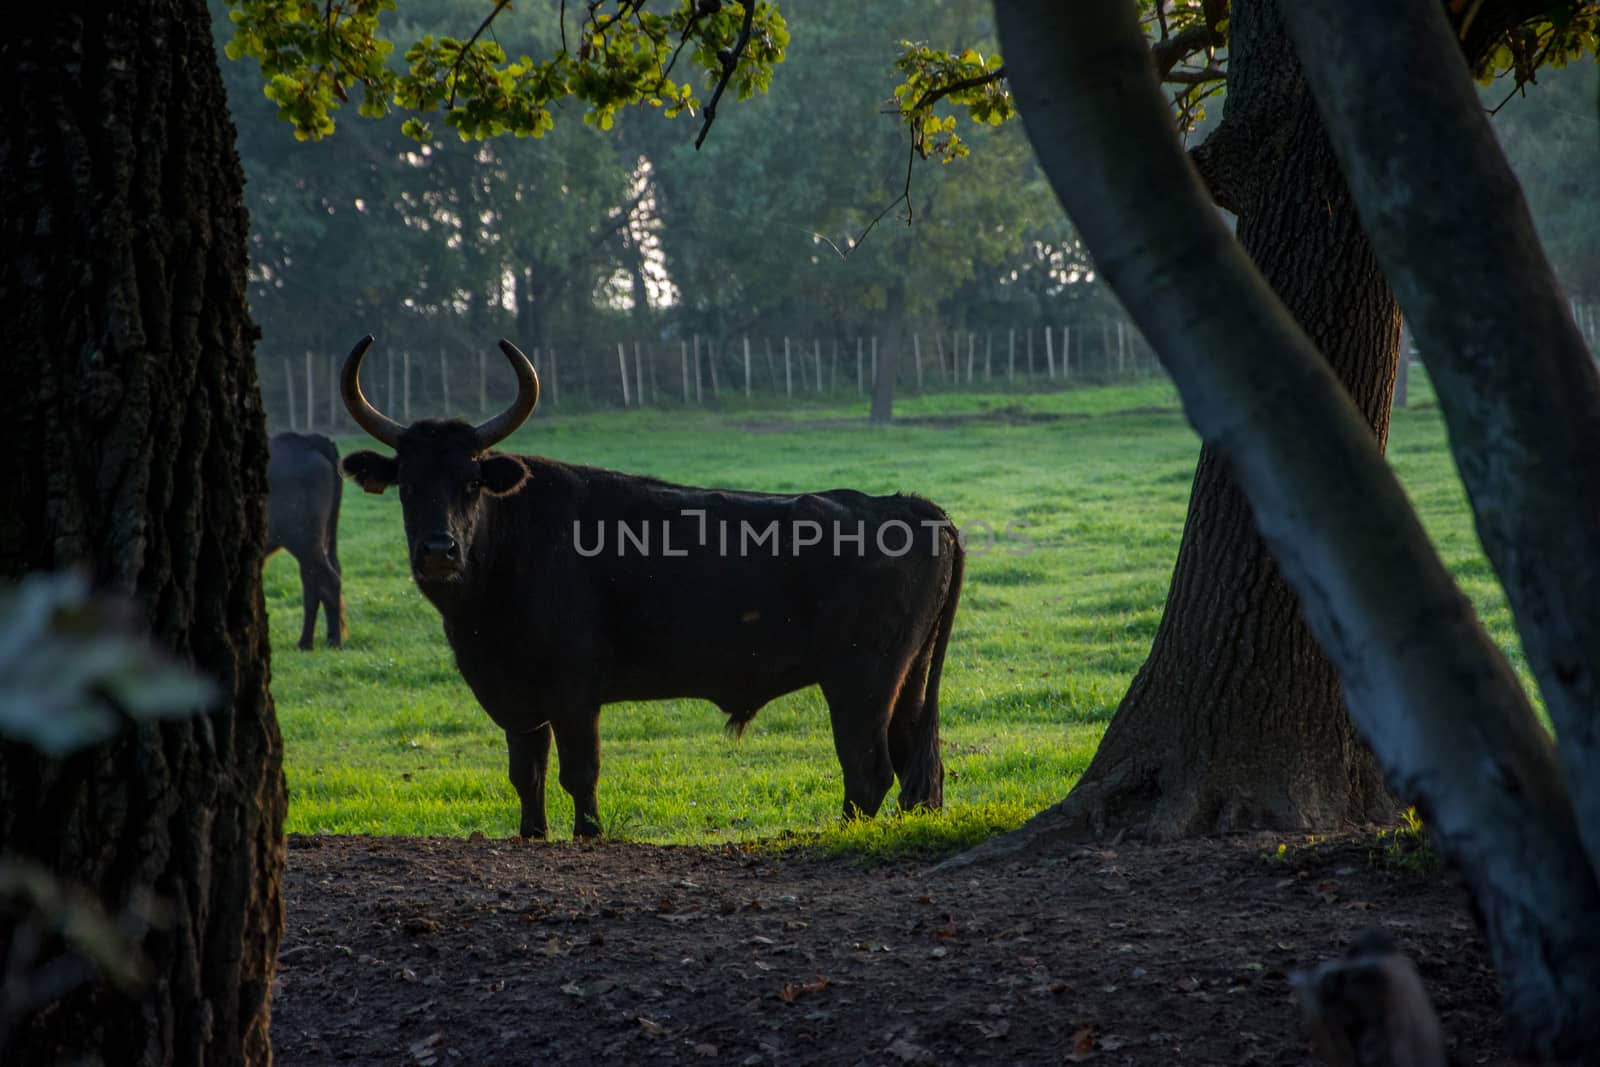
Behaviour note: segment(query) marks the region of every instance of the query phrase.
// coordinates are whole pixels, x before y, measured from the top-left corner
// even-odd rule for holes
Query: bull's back
[[[308,434],[286,431],[272,436],[268,475],[268,553],[284,547],[298,558],[303,555],[316,556],[323,554],[330,542],[329,527],[337,521],[342,485],[338,472],[338,451],[331,439],[319,434]]]
[[[949,560],[940,558],[950,544],[937,533],[946,515],[931,503],[911,496],[873,497],[851,490],[795,495],[744,493],[651,484],[653,492],[630,499],[620,492],[571,510],[553,569],[570,578],[568,598],[584,610],[562,618],[553,642],[584,641],[604,701],[690,697],[714,700],[732,712],[819,681],[828,664],[844,657],[882,655],[916,637],[905,631],[932,614]]]

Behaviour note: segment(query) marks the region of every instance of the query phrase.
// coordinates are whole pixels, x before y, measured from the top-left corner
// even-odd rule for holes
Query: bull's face
[[[520,380],[517,399],[507,411],[476,427],[457,420],[421,420],[405,428],[377,411],[362,395],[359,385],[359,365],[372,337],[359,342],[345,362],[341,383],[344,401],[353,418],[374,437],[395,449],[394,457],[363,451],[346,456],[341,465],[345,475],[369,492],[382,493],[392,485],[399,488],[411,567],[416,581],[424,588],[460,581],[466,571],[485,498],[518,491],[529,475],[525,466],[512,456],[488,454],[488,449],[515,430],[534,410],[539,396],[538,378],[529,360],[506,340],[499,343]]]
[[[382,493],[392,485],[398,488],[413,576],[421,586],[459,581],[464,573],[485,498],[515,492],[527,479],[527,470],[520,461],[508,455],[485,455],[478,451],[474,428],[463,422],[424,420],[411,425],[401,436],[394,457],[368,451],[353,453],[342,461],[343,472],[366,491]]]

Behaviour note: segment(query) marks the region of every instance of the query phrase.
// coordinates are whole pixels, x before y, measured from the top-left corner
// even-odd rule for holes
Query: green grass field
[[[824,706],[815,688],[767,706],[739,742],[723,735],[723,716],[708,703],[676,701],[608,706],[602,716],[601,814],[611,836],[656,842],[705,843],[818,833],[831,840],[933,837],[954,845],[1014,826],[1063,794],[1085,766],[1155,631],[1179,540],[1198,446],[1169,383],[1153,382],[1031,395],[947,394],[903,399],[896,414],[930,421],[878,431],[836,421],[862,414],[846,407],[728,415],[643,412],[561,417],[541,414],[503,447],[692,483],[781,492],[850,486],[868,492],[913,491],[933,498],[959,522],[1028,522],[1034,551],[1020,558],[998,548],[971,558],[942,690],[947,812],[840,829],[837,818],[842,793]],[[290,831],[449,835],[514,833],[518,808],[504,771],[504,740],[458,678],[436,614],[410,583],[397,497],[367,495],[346,486],[340,542],[351,639],[341,651],[297,652],[301,593],[294,562],[280,553],[264,574],[274,655],[273,688],[285,739]],[[1527,674],[1500,589],[1482,556],[1425,382],[1413,381],[1413,409],[1395,415],[1389,455],[1450,567],[1501,645]],[[1030,423],[940,421],[941,417],[1001,408],[1067,417]],[[551,775],[551,826],[559,836],[570,830],[572,806]]]

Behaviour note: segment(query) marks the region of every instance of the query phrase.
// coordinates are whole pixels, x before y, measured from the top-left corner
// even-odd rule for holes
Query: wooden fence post
[[[1070,377],[1071,330],[1070,325],[1063,326],[1062,355],[1063,378]]]
[[[746,399],[751,398],[751,363],[750,348],[748,336],[744,336],[743,341],[744,369],[744,391]]]
[[[383,354],[386,368],[385,409],[390,412],[397,410],[395,388],[395,362],[390,352],[386,348]]]
[[[786,392],[787,397],[792,398],[793,392],[791,359],[790,340],[787,336],[784,339],[784,357]]]
[[[992,331],[986,331],[985,372],[985,380],[987,384],[992,381],[993,345]]]
[[[559,389],[560,383],[557,350],[553,344],[549,348],[548,356],[551,379],[552,405],[559,403]]]
[[[1102,349],[1105,372],[1109,378],[1111,356],[1109,334],[1109,328],[1106,320],[1102,317],[1100,320],[1100,329],[1102,341]]]
[[[645,406],[645,396],[643,372],[643,362],[641,356],[641,343],[635,340],[634,348],[635,388],[634,392],[636,408]]]
[[[1053,333],[1053,329],[1046,324],[1044,331],[1047,366],[1047,376],[1051,379],[1055,379],[1055,366],[1052,337]]]
[[[769,371],[769,387],[775,396],[777,389],[777,383],[775,365],[770,337],[764,340],[764,347],[766,363]]]
[[[439,361],[441,385],[441,391],[443,406],[440,415],[444,417],[450,417],[451,411],[449,388],[449,380],[445,349],[441,348],[439,354]]]
[[[1125,375],[1127,347],[1126,338],[1126,325],[1124,321],[1119,319],[1117,323],[1118,349],[1118,367],[1119,375]]]
[[[409,349],[403,352],[402,382],[403,392],[403,414],[408,426],[412,420],[411,413],[411,355]]]
[[[935,360],[941,376],[948,377],[948,370],[945,365],[944,358],[944,352],[941,333],[937,330],[934,336],[936,349],[935,352]]]
[[[305,428],[308,432],[314,428],[314,415],[315,411],[313,383],[314,379],[312,354],[310,350],[305,350],[305,358],[306,424]]]
[[[282,360],[284,372],[285,389],[288,401],[289,430],[294,430],[298,429],[296,401],[292,376],[292,366],[289,358],[285,357]]]
[[[1010,327],[1008,333],[1007,379],[1009,383],[1014,383],[1015,377],[1015,327]]]
[[[707,363],[713,388],[714,398],[720,401],[720,387],[719,374],[717,365],[720,348],[719,342],[707,339]]]
[[[690,404],[689,363],[688,342],[680,342],[681,352],[682,380],[683,402],[686,407]]]
[[[863,338],[858,334],[856,348],[856,382],[858,395],[862,395],[864,391],[864,377]]]
[[[1027,331],[1026,342],[1026,374],[1030,380],[1035,374],[1035,369],[1033,343],[1033,328],[1029,327]]]
[[[837,390],[837,369],[839,350],[839,342],[836,336],[832,342],[831,365],[829,379],[829,384],[830,390]]]
[[[487,414],[486,365],[487,359],[485,350],[480,349],[478,359],[478,410],[481,415]],[[535,348],[536,356],[538,350]]]
[[[700,337],[697,332],[693,336],[693,375],[695,398],[697,404],[703,405],[703,381],[700,348]]]
[[[871,381],[875,392],[878,378],[878,339],[876,334],[872,337],[871,352]]]
[[[918,333],[913,333],[913,340],[914,354],[917,388],[919,392],[923,390],[923,375],[922,362],[920,350],[920,339]]]
[[[814,359],[816,375],[816,387],[815,391],[820,394],[823,390],[823,376],[820,345],[820,339],[814,337]]]
[[[623,342],[618,342],[616,346],[617,350],[618,364],[622,390],[623,403],[626,410],[630,405],[630,386]]]

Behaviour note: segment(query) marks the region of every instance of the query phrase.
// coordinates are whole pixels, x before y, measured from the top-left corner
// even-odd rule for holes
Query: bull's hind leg
[[[891,762],[900,783],[898,802],[902,812],[919,808],[937,810],[942,807],[944,776],[940,749],[938,696],[936,690],[926,691],[926,663],[919,657],[908,678],[895,705],[887,733]]]
[[[297,647],[305,652],[313,649],[317,610],[321,602],[321,592],[320,575],[314,562],[309,557],[297,558],[302,586],[303,602],[303,620],[302,631]]]
[[[565,714],[554,724],[559,763],[559,781],[574,801],[574,839],[594,838],[603,835],[598,810],[597,790],[600,764],[599,707],[591,707],[574,713]]]
[[[323,609],[327,634],[326,640],[329,648],[340,648],[347,631],[345,622],[341,575],[329,561],[321,561],[314,566],[318,576],[318,596]]]
[[[551,738],[551,727],[546,723],[527,733],[506,732],[509,756],[509,779],[519,796],[521,804],[519,835],[526,838],[547,839],[548,835],[545,800],[548,760]]]
[[[851,675],[848,671],[843,678],[822,681],[822,691],[828,703],[836,751],[841,767],[845,790],[843,813],[845,818],[870,818],[876,814],[894,781],[894,770],[889,749],[888,730],[891,706],[896,697],[899,678],[887,682],[872,675],[881,675],[881,669],[869,673],[864,670]]]

